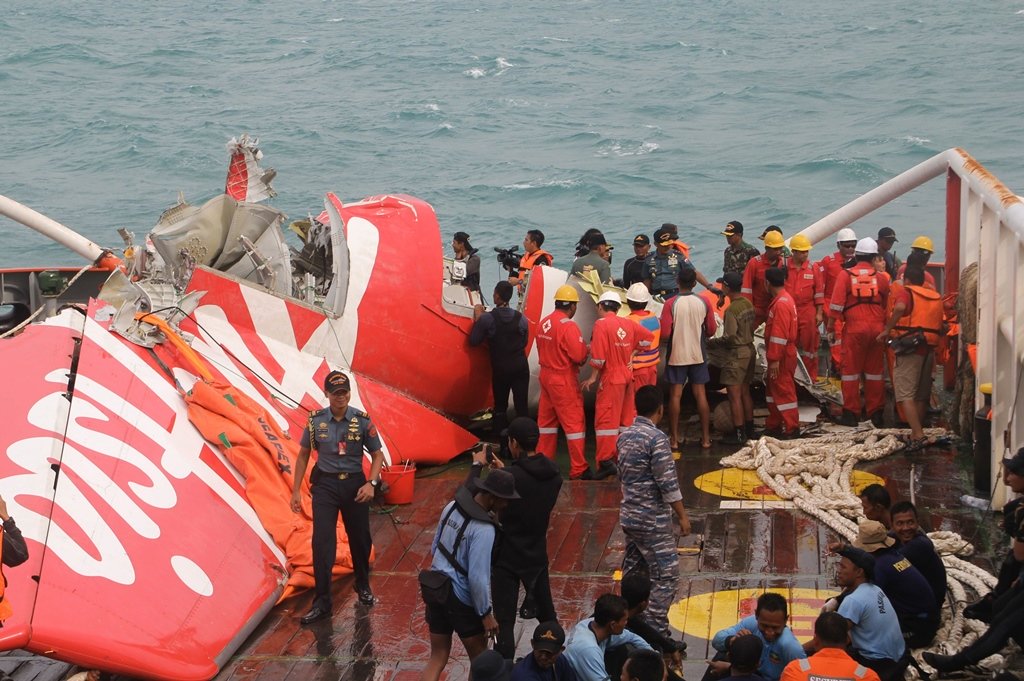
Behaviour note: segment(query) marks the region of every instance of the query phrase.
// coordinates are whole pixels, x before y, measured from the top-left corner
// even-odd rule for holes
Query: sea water
[[[491,247],[520,244],[526,229],[542,229],[558,265],[569,266],[574,242],[589,226],[602,229],[616,248],[614,271],[631,252],[631,238],[673,221],[694,249],[696,265],[709,274],[720,273],[726,221],[741,220],[752,242],[768,223],[793,233],[892,176],[951,146],[964,147],[1014,190],[1024,182],[1021,154],[1024,0],[905,2],[874,0],[840,3],[804,2],[548,0],[433,1],[223,0],[48,2],[8,0],[0,15],[0,193],[19,200],[105,246],[120,246],[115,230],[125,226],[140,238],[179,194],[196,203],[222,191],[227,161],[224,142],[245,131],[260,138],[266,165],[277,169],[275,205],[295,219],[320,211],[326,190],[350,201],[372,194],[404,192],[422,197],[436,208],[446,249],[453,231],[467,231],[485,259],[484,282],[499,276]],[[890,224],[898,233],[897,253],[905,254],[914,235],[929,235],[941,249],[944,186],[940,179],[853,225],[861,237]],[[77,256],[6,219],[0,219],[0,266],[76,264]],[[811,253],[817,259],[834,249],[826,242]],[[412,258],[422,246],[413,237],[407,245]]]

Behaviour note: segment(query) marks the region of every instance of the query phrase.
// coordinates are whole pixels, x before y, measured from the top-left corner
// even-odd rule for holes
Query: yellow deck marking
[[[726,468],[708,472],[694,479],[694,485],[703,492],[726,498],[757,501],[782,501],[773,491],[758,478],[756,471],[731,468]],[[852,474],[852,487],[856,492],[873,483],[884,484],[884,479],[870,473],[854,470]]]
[[[668,615],[671,626],[690,636],[710,639],[719,631],[734,625],[744,618],[754,614],[757,598],[766,590],[759,588],[741,588],[743,589],[712,592],[691,596],[675,603],[670,607]],[[796,587],[789,589],[766,589],[785,596],[789,605],[789,624],[795,636],[802,642],[813,639],[813,624],[825,600],[838,594],[838,590]]]

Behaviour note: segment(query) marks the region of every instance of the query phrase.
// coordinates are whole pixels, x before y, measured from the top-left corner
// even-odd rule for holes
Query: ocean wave
[[[639,156],[652,153],[660,148],[659,144],[655,142],[647,141],[638,142],[634,141],[626,141],[610,140],[601,144],[599,149],[596,150],[594,155],[598,157],[604,157],[611,156],[622,157]]]
[[[551,180],[536,180],[516,183],[502,186],[501,189],[507,191],[515,191],[559,188],[564,189],[577,187],[581,185],[580,181],[573,179],[553,179]]]

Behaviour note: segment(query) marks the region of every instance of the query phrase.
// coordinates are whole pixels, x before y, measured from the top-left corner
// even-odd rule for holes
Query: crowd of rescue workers
[[[927,236],[915,238],[905,264],[894,256],[895,230],[883,227],[876,238],[858,238],[849,227],[837,233],[837,252],[811,263],[809,240],[797,234],[786,244],[778,226],[763,230],[764,254],[745,241],[743,225],[734,220],[721,232],[727,239],[722,276],[711,282],[691,264],[688,249],[671,223],[633,239],[634,256],[624,263],[621,281],[612,279],[609,245],[601,231],[589,230],[580,241],[571,273],[608,289],[601,292],[589,347],[574,320],[580,288],[564,284],[554,294],[554,309],[535,329],[541,391],[536,421],[527,413],[529,322],[511,304],[537,266],[554,264],[540,231],[530,230],[524,241],[525,253],[494,288],[492,309],[476,305],[469,343],[487,345],[492,360],[493,430],[502,450],[485,443],[474,449],[470,474],[441,513],[431,547],[431,566],[418,575],[432,650],[421,679],[437,681],[448,663],[455,634],[468,652],[473,681],[610,681],[681,679],[686,643],[672,637],[667,617],[680,580],[678,537],[692,531],[679,484],[680,406],[684,385],[689,384],[700,416],[702,449],[711,447],[706,385],[725,386],[734,428],[725,441],[739,445],[755,437],[751,387],[755,374],[754,330],[765,324],[767,435],[782,439],[800,436],[794,373],[799,363],[816,380],[821,332],[828,338],[828,371],[841,375],[844,424],[855,425],[864,417],[881,426],[887,352],[894,395],[911,430],[910,450],[928,445],[922,426],[928,407],[935,354],[943,339],[943,302],[926,267],[934,248]],[[909,500],[892,504],[886,489],[875,483],[860,492],[864,514],[855,542],[828,547],[841,557],[835,578],[843,593],[825,603],[810,641],[801,645],[788,626],[788,602],[777,592],[759,596],[754,614],[717,633],[710,642],[716,653],[702,681],[806,681],[823,678],[868,681],[896,681],[914,663],[909,650],[932,644],[947,595],[945,567]],[[369,414],[350,406],[350,378],[334,370],[324,380],[330,406],[310,415],[297,460],[291,508],[300,513],[301,485],[314,448],[318,456],[311,475],[315,599],[303,625],[332,616],[331,581],[339,513],[347,531],[359,603],[371,607],[369,502],[379,492],[383,448]],[[598,596],[591,616],[575,624],[568,637],[558,621],[548,573],[547,530],[564,480],[554,460],[558,430],[564,430],[570,461],[569,480],[597,480],[617,476],[621,493],[619,521],[626,541],[618,592]],[[1024,640],[1024,505],[1018,500],[1005,506],[1005,527],[1013,542],[996,588],[963,614],[992,624],[987,632],[955,656],[924,652],[924,660],[939,672],[960,669],[1002,649],[1011,636]],[[479,292],[480,260],[466,233],[455,233],[453,280]],[[595,389],[596,467],[584,457],[583,391]],[[1016,494],[1024,493],[1024,448],[1004,461],[1004,481]],[[540,622],[531,634],[531,653],[514,661],[516,616]],[[669,398],[658,385],[658,365],[663,360]],[[363,452],[371,454],[370,472],[363,473]],[[649,309],[658,298],[662,303],[660,316]],[[516,417],[507,421],[510,393]],[[629,315],[620,314],[623,288]]]

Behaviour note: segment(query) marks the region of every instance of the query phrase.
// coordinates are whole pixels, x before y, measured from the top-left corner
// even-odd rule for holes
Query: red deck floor
[[[430,563],[429,550],[439,513],[465,475],[465,464],[417,480],[414,503],[371,516],[372,531],[377,551],[372,580],[379,603],[368,609],[357,604],[349,577],[335,583],[334,618],[304,628],[298,621],[310,606],[312,594],[301,595],[277,606],[217,677],[220,681],[417,680],[430,651],[416,574]],[[792,598],[792,625],[799,638],[806,639],[815,614],[832,587],[833,567],[824,546],[833,538],[828,530],[797,510],[772,508],[722,509],[722,497],[698,489],[692,481],[701,474],[718,469],[718,459],[730,451],[720,448],[703,455],[695,447],[685,451],[678,468],[694,532],[681,541],[681,585],[670,623],[689,644],[685,675],[694,680],[702,675],[711,637],[719,627],[728,626],[750,612],[757,593],[766,588],[782,589]],[[549,538],[552,590],[560,620],[566,629],[589,614],[597,595],[616,589],[612,574],[622,561],[623,537],[617,522],[619,490],[615,479],[599,482],[566,482],[552,519]],[[912,497],[922,510],[922,522],[932,529],[950,529],[981,541],[988,537],[992,516],[960,505],[959,496],[969,489],[966,465],[952,450],[933,449],[910,457],[898,455],[862,467],[883,479],[895,501]],[[467,679],[469,665],[457,638],[446,678]],[[527,654],[534,620],[516,623],[517,655]]]

